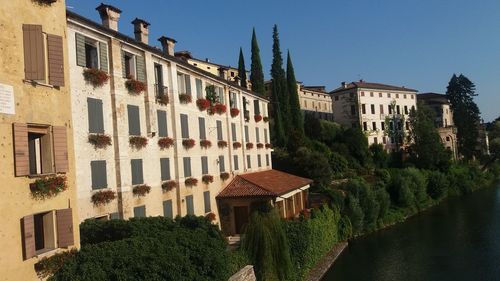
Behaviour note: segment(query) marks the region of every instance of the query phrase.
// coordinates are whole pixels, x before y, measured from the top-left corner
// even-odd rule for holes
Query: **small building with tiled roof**
[[[308,190],[313,180],[297,176],[280,171],[272,169],[269,170],[237,175],[216,197],[218,204],[222,231],[229,236],[241,234],[245,226],[248,222],[252,207],[255,203],[270,203],[276,206],[282,218],[292,218],[298,215],[307,205]]]

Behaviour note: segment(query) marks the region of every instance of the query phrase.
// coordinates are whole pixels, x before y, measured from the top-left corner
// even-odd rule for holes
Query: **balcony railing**
[[[168,96],[168,88],[169,87],[158,84],[154,84],[154,85],[155,96],[158,100],[161,96],[166,95]]]

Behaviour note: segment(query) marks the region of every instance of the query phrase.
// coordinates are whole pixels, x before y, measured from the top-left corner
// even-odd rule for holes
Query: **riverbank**
[[[321,280],[340,255],[348,245],[348,242],[341,242],[333,247],[315,266],[315,267],[310,270],[305,280],[306,281],[317,281]]]

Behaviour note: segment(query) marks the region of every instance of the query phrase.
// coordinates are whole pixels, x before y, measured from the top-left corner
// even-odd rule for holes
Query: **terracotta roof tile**
[[[378,90],[387,90],[400,91],[417,92],[417,90],[404,87],[390,85],[378,83],[374,83],[362,81],[358,81],[360,82],[353,82],[349,83],[346,85],[338,88],[330,92],[331,93],[339,92],[344,90],[356,88],[364,88]]]

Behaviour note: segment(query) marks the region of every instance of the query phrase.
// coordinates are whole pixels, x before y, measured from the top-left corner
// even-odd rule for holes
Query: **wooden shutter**
[[[87,98],[88,113],[89,127],[89,133],[104,133],[103,115],[103,111],[102,100],[99,99]]]
[[[108,72],[108,59],[107,55],[108,53],[108,49],[107,44],[103,42],[99,42],[98,44],[99,50],[100,68],[103,71]]]
[[[143,205],[141,206],[134,207],[134,217],[146,217],[146,207]]]
[[[173,216],[173,213],[172,200],[164,200],[163,203],[164,217],[171,218],[172,220]]]
[[[254,114],[256,115],[260,114],[259,100],[258,102],[258,100],[254,100]]]
[[[29,159],[28,136],[28,130],[26,124],[17,123],[13,123],[13,134],[15,166],[15,175],[19,177],[20,176],[25,176],[29,175]]]
[[[184,75],[185,79],[186,94],[191,95],[191,80],[189,75]]]
[[[217,133],[217,140],[223,140],[222,126],[222,122],[219,120],[216,121]]]
[[[64,209],[56,210],[57,232],[58,242],[57,246],[61,248],[68,247],[74,244],[73,226],[72,209],[68,208],[69,209]]]
[[[181,124],[181,137],[185,139],[188,138],[189,138],[188,118],[189,117],[185,114],[180,114]]]
[[[142,159],[132,159],[131,162],[132,183],[132,185],[143,184],[143,170]]]
[[[186,195],[186,202],[187,214],[190,215],[194,215],[194,208],[193,197],[192,195],[188,195],[187,197]]]
[[[234,155],[233,158],[234,166],[234,170],[239,170],[239,168],[238,155]]]
[[[35,246],[34,227],[34,215],[30,215],[28,216],[23,217],[22,222],[22,235],[23,249],[24,259],[26,260],[30,258],[35,256],[36,252]]]
[[[248,126],[246,126],[244,127],[245,133],[245,142],[249,142],[249,133]]]
[[[56,35],[48,34],[47,37],[48,61],[49,79],[49,84],[56,86],[64,86],[64,62],[63,41],[62,37]]]
[[[146,82],[146,77],[145,62],[145,58],[142,56],[136,56],[136,64],[137,80],[141,81],[142,82]]]
[[[107,186],[106,160],[99,160],[97,161],[91,161],[91,179],[92,189],[99,189],[106,188]]]
[[[54,150],[55,162],[55,171],[58,173],[65,173],[69,171],[67,140],[66,127],[62,126],[52,126],[53,140]]]
[[[84,35],[77,33],[75,33],[76,49],[76,57],[77,65],[85,67],[86,65],[85,45],[85,39]]]
[[[225,166],[224,155],[223,157],[222,155],[218,157],[219,160],[219,164],[220,172],[225,172]]]
[[[125,59],[125,53],[122,49],[121,51],[121,57],[122,73],[122,77],[126,78],[127,74],[126,75]]]
[[[162,110],[157,110],[158,128],[158,136],[161,137],[166,137],[168,136],[167,123],[167,116],[166,111]]]
[[[199,134],[200,140],[202,140],[206,139],[206,135],[205,120],[203,117],[200,117],[198,118],[199,122]]]
[[[137,136],[141,135],[140,125],[139,108],[138,106],[131,105],[127,105],[128,116],[129,134],[133,136]]]
[[[183,165],[184,177],[191,177],[191,161],[190,157],[184,157],[183,160]]]
[[[256,142],[259,143],[260,141],[260,132],[258,127],[255,128],[256,138]]]
[[[162,182],[163,181],[172,179],[171,178],[170,171],[170,163],[169,158],[160,158],[161,177]]]
[[[202,170],[202,174],[208,174],[208,157],[206,156],[202,156],[201,158]]]
[[[211,204],[210,195],[210,191],[206,191],[203,193],[204,199],[205,213],[211,212]]]
[[[237,124],[233,123],[231,125],[232,141],[237,141],[236,129],[236,125]]]
[[[23,24],[23,35],[24,53],[25,75],[25,79],[30,80],[45,80],[45,55],[44,40],[41,25],[35,25]]]

